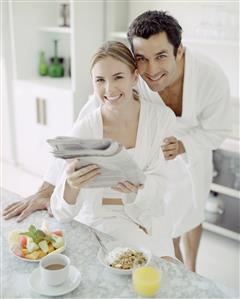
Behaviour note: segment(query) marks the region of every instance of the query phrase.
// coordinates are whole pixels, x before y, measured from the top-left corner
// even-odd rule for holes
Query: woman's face
[[[93,82],[94,92],[104,105],[118,106],[123,104],[133,99],[132,91],[133,87],[136,83],[138,75],[136,70],[133,74],[127,65],[120,61],[111,57],[107,57],[97,62],[92,69],[92,78]]]

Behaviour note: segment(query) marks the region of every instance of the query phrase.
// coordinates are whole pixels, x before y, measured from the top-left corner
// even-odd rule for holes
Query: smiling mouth
[[[120,99],[122,95],[121,93],[120,95],[116,96],[104,96],[104,99],[110,102],[114,102]]]
[[[158,81],[163,78],[166,74],[164,73],[161,75],[156,77],[156,78],[148,76],[145,76],[150,80],[148,81],[154,82]]]

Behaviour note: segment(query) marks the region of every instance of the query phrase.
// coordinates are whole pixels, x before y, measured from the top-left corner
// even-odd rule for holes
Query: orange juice
[[[136,269],[133,273],[132,279],[133,281],[133,286],[137,294],[144,296],[154,296],[160,288],[160,272],[156,269],[152,267],[146,267],[148,266],[144,267],[141,267]]]

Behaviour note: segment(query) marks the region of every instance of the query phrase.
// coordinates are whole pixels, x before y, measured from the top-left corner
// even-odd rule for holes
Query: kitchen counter
[[[138,298],[132,287],[131,276],[119,276],[111,273],[98,262],[97,257],[97,253],[99,248],[95,238],[90,232],[88,227],[75,221],[67,224],[60,224],[53,218],[48,216],[47,211],[40,211],[33,214],[22,222],[17,224],[15,218],[7,221],[2,220],[2,259],[1,270],[2,276],[1,280],[2,286],[2,298],[47,298],[32,291],[28,285],[28,278],[31,272],[38,267],[37,263],[26,262],[18,259],[9,252],[7,241],[7,237],[9,232],[15,229],[27,229],[31,223],[40,228],[43,220],[47,222],[51,230],[59,228],[63,230],[67,246],[64,253],[71,258],[71,263],[81,271],[82,275],[82,280],[77,289],[66,295],[57,298]],[[189,271],[181,264],[176,264],[168,262],[160,258],[154,257],[153,262],[161,271],[162,275],[161,288],[156,297],[161,298],[230,298],[230,290],[225,288],[208,279]],[[1,189],[2,208],[19,199],[19,196]],[[103,241],[108,241],[109,237],[105,234],[99,233]]]

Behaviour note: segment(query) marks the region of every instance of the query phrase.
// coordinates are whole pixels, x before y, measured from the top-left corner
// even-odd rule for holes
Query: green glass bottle
[[[57,50],[58,50],[58,41],[56,40],[54,40],[54,59],[52,64],[50,65],[49,70],[49,76],[52,77],[63,77],[64,75],[64,69],[60,62],[59,62]]]
[[[48,66],[45,59],[45,54],[42,50],[40,53],[39,62],[38,72],[40,76],[46,76],[48,73]]]

